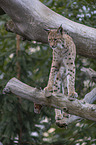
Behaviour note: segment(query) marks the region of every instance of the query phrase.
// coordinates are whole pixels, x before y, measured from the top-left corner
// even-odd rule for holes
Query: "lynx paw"
[[[73,93],[70,95],[69,94],[69,99],[70,101],[74,101],[78,96],[79,95],[75,92]]]
[[[52,94],[53,90],[52,89],[48,89],[48,87],[45,87],[44,89],[45,93],[45,97],[50,97]]]

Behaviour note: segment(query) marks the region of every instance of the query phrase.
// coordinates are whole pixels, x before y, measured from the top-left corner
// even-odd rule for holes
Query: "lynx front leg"
[[[59,65],[58,65],[58,62],[56,60],[55,61],[53,57],[52,66],[51,66],[51,71],[50,72],[48,83],[47,87],[44,88],[45,91],[46,97],[49,97],[51,95],[50,93],[52,93],[53,92],[54,83],[56,79],[57,73],[59,69]],[[49,93],[49,92],[51,92]]]
[[[67,84],[68,92],[68,96],[70,96],[74,98],[78,97],[78,95],[75,91],[75,66],[74,62],[73,62],[69,63],[69,64],[67,68]]]

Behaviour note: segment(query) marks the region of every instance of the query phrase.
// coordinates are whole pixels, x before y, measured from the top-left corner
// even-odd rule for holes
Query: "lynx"
[[[45,89],[45,94],[48,91],[60,93],[61,92],[69,96],[73,96],[76,97],[78,96],[76,92],[75,91],[75,65],[76,49],[75,45],[72,39],[69,35],[65,34],[64,30],[63,29],[61,25],[58,29],[52,29],[48,31],[48,41],[50,46],[53,50],[53,57],[49,79],[47,87]],[[56,116],[56,120],[62,119],[63,117],[60,110],[56,109],[55,110]],[[62,87],[61,85],[62,83]]]
[[[50,46],[53,50],[53,57],[49,79],[47,87],[43,90],[45,90],[45,93],[50,92],[48,91],[55,93],[53,92],[60,93],[60,92],[66,95],[76,97],[78,96],[76,92],[75,91],[75,65],[76,49],[75,45],[72,39],[69,35],[65,34],[64,30],[63,29],[61,25],[58,29],[54,29],[48,30],[48,41]],[[56,115],[55,118],[57,120],[61,120],[63,117],[63,115],[60,110],[56,109],[55,110]],[[35,106],[34,110],[36,113],[40,113],[41,105],[39,107],[39,104],[35,104]]]

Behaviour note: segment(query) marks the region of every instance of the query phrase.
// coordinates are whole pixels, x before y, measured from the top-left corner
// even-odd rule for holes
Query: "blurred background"
[[[48,44],[44,44],[33,41],[22,41],[21,37],[13,33],[7,32],[4,27],[4,24],[10,19],[7,14],[2,15],[4,11],[0,10],[0,140],[3,145],[62,145],[96,145],[96,123],[88,120],[76,121],[70,124],[67,129],[58,128],[55,124],[54,108],[44,107],[39,115],[34,113],[34,107],[33,103],[22,99],[18,96],[14,96],[13,94],[3,95],[2,91],[7,82],[13,77],[17,77],[19,79],[23,82],[31,86],[39,89],[43,89],[47,84],[52,58],[52,51]],[[94,0],[63,0],[42,0],[40,1],[56,12],[64,16],[69,19],[79,23],[84,24],[91,27],[96,28],[96,1]],[[91,91],[96,85],[96,84],[91,81],[82,71],[81,73],[81,68],[84,67],[88,68],[90,67],[96,71],[96,59],[87,58],[77,55],[76,60],[76,91],[79,95],[79,99],[83,98],[85,94]]]

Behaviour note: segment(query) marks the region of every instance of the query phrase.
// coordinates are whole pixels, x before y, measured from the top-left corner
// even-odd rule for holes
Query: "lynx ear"
[[[58,29],[57,28],[57,33],[60,33],[62,36],[63,32],[63,30],[62,23]]]

